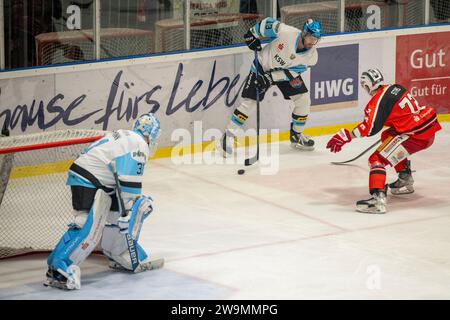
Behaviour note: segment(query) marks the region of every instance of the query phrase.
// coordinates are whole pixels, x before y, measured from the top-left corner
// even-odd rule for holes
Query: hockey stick
[[[259,147],[260,141],[260,108],[259,93],[259,89],[257,83],[256,85],[256,94],[257,114],[257,120],[256,118],[257,124],[257,147],[256,154],[254,157],[246,159],[245,162],[245,166],[249,166],[254,164],[255,163],[259,160],[259,151],[260,145]],[[258,78],[258,74],[259,64],[257,50],[255,50],[254,53],[255,59],[256,75],[256,79]]]
[[[119,203],[119,210],[121,214],[122,218],[123,217],[127,216],[123,199],[121,194],[120,185],[116,169],[116,164],[114,160],[111,163],[112,170],[114,177],[116,185],[116,192]],[[128,249],[130,256],[133,272],[138,266],[138,258],[134,241],[130,233],[128,231],[125,235],[126,240]]]
[[[338,165],[343,165],[354,161],[360,158],[361,157],[373,148],[378,145],[381,141],[381,139],[378,140],[368,148],[362,152],[362,153],[355,157],[349,160],[340,162],[331,162],[331,164]]]

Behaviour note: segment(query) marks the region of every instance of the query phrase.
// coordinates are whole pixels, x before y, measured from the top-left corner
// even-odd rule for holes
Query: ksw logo
[[[278,50],[281,51],[284,49],[284,44],[282,43],[281,42],[278,46]]]
[[[342,93],[347,96],[354,94],[354,87],[353,83],[354,79],[350,78],[345,79],[341,79],[321,81],[315,83],[315,99],[321,99],[325,97],[331,98],[332,97],[338,97],[342,91]]]
[[[274,58],[281,66],[284,66],[286,63],[277,53]]]

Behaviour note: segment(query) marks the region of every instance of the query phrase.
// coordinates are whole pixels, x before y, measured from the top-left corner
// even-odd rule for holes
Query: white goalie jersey
[[[67,184],[70,185],[90,187],[104,187],[114,189],[115,182],[111,167],[111,162],[115,160],[117,173],[124,198],[139,196],[141,192],[144,168],[150,153],[149,148],[144,139],[135,132],[127,130],[118,130],[109,134],[100,140],[94,143],[84,150],[71,166],[68,176]]]
[[[302,41],[302,31],[294,27],[282,23],[275,19],[269,17],[256,24],[251,30],[256,37],[262,39],[263,37],[272,41],[263,48],[259,55],[259,62],[265,72],[271,72],[274,81],[286,81],[298,77],[301,73],[306,71],[308,67],[314,66],[318,60],[318,55],[315,47],[308,50],[297,51],[299,41]],[[252,70],[255,71],[255,66],[252,66]]]

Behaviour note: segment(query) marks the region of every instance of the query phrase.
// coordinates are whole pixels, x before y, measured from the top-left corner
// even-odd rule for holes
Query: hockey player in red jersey
[[[372,97],[365,109],[365,119],[350,132],[346,129],[342,129],[330,139],[326,147],[335,153],[340,151],[344,145],[356,138],[373,136],[382,130],[384,126],[389,127],[381,133],[382,143],[378,148],[369,158],[370,173],[369,178],[369,190],[372,198],[356,202],[357,211],[367,213],[386,213],[386,194],[388,185],[392,194],[400,195],[414,192],[409,156],[431,146],[435,138],[435,133],[441,129],[435,110],[428,106],[421,106],[413,96],[400,84],[384,84],[384,77],[378,69],[370,69],[362,73],[360,81],[361,85]],[[399,178],[393,183],[386,185],[386,165],[394,166]]]

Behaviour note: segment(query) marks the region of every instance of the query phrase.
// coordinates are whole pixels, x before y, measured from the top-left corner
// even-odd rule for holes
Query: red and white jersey
[[[369,102],[365,108],[365,119],[353,130],[353,134],[357,137],[363,137],[372,136],[381,131],[384,126],[391,127],[398,133],[413,135],[419,139],[427,139],[442,128],[438,123],[436,113],[433,108],[426,106],[420,106],[416,99],[402,86],[398,84],[392,85],[383,85]]]

